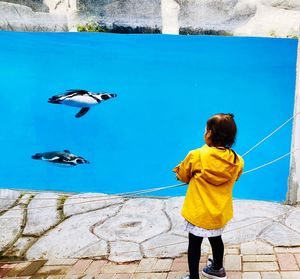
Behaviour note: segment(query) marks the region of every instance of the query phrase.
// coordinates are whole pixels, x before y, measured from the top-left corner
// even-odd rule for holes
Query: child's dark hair
[[[229,148],[235,143],[236,134],[237,132],[237,128],[234,119],[234,115],[230,113],[225,114],[223,113],[219,113],[214,115],[207,120],[207,131],[211,131],[211,135],[210,139],[213,145],[216,146],[220,146],[224,147]]]

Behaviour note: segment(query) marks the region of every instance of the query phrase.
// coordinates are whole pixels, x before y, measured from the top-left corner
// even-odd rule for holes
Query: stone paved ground
[[[187,236],[182,227],[183,220],[180,213],[184,197],[176,197],[168,199],[134,198],[91,193],[75,195],[68,195],[60,193],[46,193],[26,192],[4,189],[0,189],[0,278],[57,278],[148,279],[177,279],[187,272],[186,254],[188,241]],[[234,218],[226,227],[223,236],[226,249],[224,264],[230,279],[300,279],[300,208],[277,203],[248,200],[234,200]],[[203,255],[201,266],[205,265],[210,252],[209,244],[206,238],[201,246]]]
[[[186,255],[176,258],[145,258],[141,260],[128,263],[118,264],[105,260],[77,259],[60,259],[17,262],[0,262],[0,278],[7,279],[16,278],[31,279],[58,279],[62,278],[107,279],[180,279],[182,275],[187,274],[188,268]],[[238,245],[233,245],[225,247],[225,267],[227,271],[228,279],[300,279],[300,248],[273,247],[270,249],[266,249],[255,241]],[[206,265],[207,259],[210,255],[209,253],[202,255],[200,263],[200,268]]]

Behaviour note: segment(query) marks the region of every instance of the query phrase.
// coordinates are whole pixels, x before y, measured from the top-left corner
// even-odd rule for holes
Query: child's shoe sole
[[[206,272],[202,271],[202,274],[206,277],[212,279],[227,279],[227,276],[223,277],[220,277],[215,275],[207,274]]]

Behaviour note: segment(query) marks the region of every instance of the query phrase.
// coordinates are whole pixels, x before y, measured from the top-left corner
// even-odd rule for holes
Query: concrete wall
[[[295,118],[293,124],[293,129],[292,142],[291,151],[296,150],[291,155],[291,163],[289,181],[289,188],[287,196],[287,202],[290,204],[300,204],[300,149],[300,134],[300,113]],[[298,40],[297,67],[297,73],[295,97],[295,104],[294,115],[300,112],[300,45]]]
[[[79,25],[84,25],[89,22],[95,22],[101,24],[106,30],[116,32],[138,32],[155,33],[160,32],[170,34],[227,34],[253,36],[270,36],[283,37],[297,35],[300,19],[300,2],[296,0],[147,0],[26,0],[0,0],[0,29],[5,30],[30,31],[76,31]]]
[[[135,26],[147,27],[145,26],[154,28],[159,26],[160,30],[162,25],[161,6],[161,0],[117,0],[77,0],[77,6],[79,19],[80,18],[84,23],[88,17],[94,18],[95,21],[99,21],[103,24],[107,26],[112,26],[113,24],[121,26],[129,26],[134,28]]]

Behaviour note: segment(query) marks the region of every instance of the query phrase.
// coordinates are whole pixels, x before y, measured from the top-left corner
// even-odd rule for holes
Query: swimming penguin
[[[79,107],[82,109],[74,116],[77,118],[81,117],[87,113],[89,111],[90,107],[98,104],[102,101],[107,100],[111,98],[117,97],[117,94],[109,93],[95,93],[84,90],[78,89],[70,89],[64,94],[56,95],[49,98],[48,102],[54,104],[62,104],[74,107]]]
[[[33,158],[31,159],[46,161],[55,164],[59,166],[75,166],[79,164],[89,164],[89,161],[88,161],[81,157],[71,154],[69,150],[65,150],[61,151],[54,151],[41,153],[37,153],[31,157]]]

